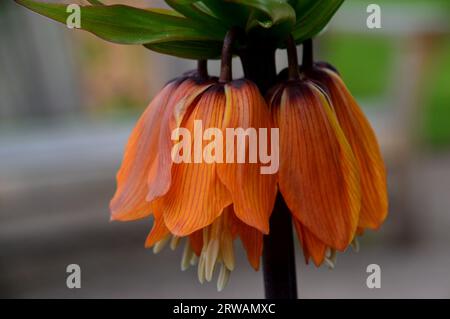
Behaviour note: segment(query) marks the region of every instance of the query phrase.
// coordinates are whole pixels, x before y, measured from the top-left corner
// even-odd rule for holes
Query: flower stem
[[[303,56],[302,65],[305,70],[310,70],[313,66],[314,61],[313,58],[313,43],[312,39],[308,39],[303,42]]]
[[[197,65],[197,72],[198,76],[202,79],[206,79],[209,77],[208,73],[207,64],[207,60],[198,60]]]
[[[239,28],[235,27],[232,27],[225,36],[223,44],[221,59],[221,70],[219,80],[220,83],[226,83],[232,81],[232,66],[233,48],[238,37],[240,32]]]
[[[295,256],[293,238],[293,234],[290,211],[287,207],[281,194],[278,193],[274,210],[270,222],[270,235],[264,237],[264,245],[263,264],[266,299],[297,299],[297,286],[296,279]]]
[[[276,84],[277,78],[275,60],[275,47],[269,46],[263,46],[259,44],[250,44],[239,53],[246,78],[254,82],[258,87],[262,95],[265,95],[270,88]]]
[[[295,257],[293,239],[293,233],[290,213],[280,193],[278,193],[276,203],[270,221],[270,234],[264,237],[263,264],[265,295],[267,299],[297,299],[297,291],[295,261]],[[259,88],[262,94],[266,94],[269,89],[275,85],[277,76],[276,72],[275,55],[276,46],[269,43],[248,43],[247,47],[243,50],[239,52],[246,78],[253,81]]]

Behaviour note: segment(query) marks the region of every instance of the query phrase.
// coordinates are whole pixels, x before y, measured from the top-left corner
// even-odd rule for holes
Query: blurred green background
[[[322,56],[338,67],[353,94],[363,99],[369,99],[380,96],[386,96],[389,92],[389,87],[392,83],[386,80],[386,76],[392,68],[400,52],[396,51],[396,39],[389,36],[389,32],[378,37],[367,37],[367,32],[358,34],[339,34],[327,37],[324,41]],[[442,150],[447,148],[450,144],[450,37],[446,36],[439,39],[432,63],[423,75],[426,80],[423,88],[425,96],[423,102],[419,132],[422,143],[435,150]],[[404,5],[408,10],[416,13],[424,11],[419,15],[422,19],[427,17],[427,12],[434,13],[439,11],[450,20],[450,1],[444,0],[431,0],[427,1],[415,0],[382,0],[378,1],[350,0],[344,3],[342,10],[354,6],[365,7],[372,2],[381,6],[394,7],[398,10]],[[433,15],[428,17],[433,20]]]

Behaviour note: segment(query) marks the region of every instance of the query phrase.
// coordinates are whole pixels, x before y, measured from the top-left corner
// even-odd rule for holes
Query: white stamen
[[[217,261],[220,246],[219,245],[219,241],[216,239],[212,239],[209,243],[207,249],[205,253],[205,278],[208,282],[212,280],[212,276],[214,271],[215,265]]]
[[[194,253],[189,242],[190,241],[186,241],[185,247],[184,247],[181,265],[181,270],[184,271],[189,268],[190,264],[190,262]]]
[[[326,256],[324,260],[324,261],[330,269],[334,269],[336,264],[336,257],[337,259],[336,250],[334,249],[327,249]]]
[[[157,253],[161,252],[168,242],[170,238],[170,235],[167,235],[161,240],[154,244],[153,250],[154,254],[159,254]]]
[[[205,280],[205,257],[203,253],[202,253],[199,259],[198,268],[198,279],[201,284],[203,284]]]
[[[360,248],[360,245],[358,240],[357,237],[354,237],[354,238],[351,243],[352,244],[350,244],[352,248],[355,252],[359,252]]]
[[[324,261],[328,268],[330,269],[334,269],[335,267],[335,265],[331,260],[326,257],[325,257]]]
[[[331,256],[331,249],[328,247],[327,247],[325,252],[325,256],[326,258],[330,258]]]
[[[224,235],[226,236],[223,236],[221,244],[220,251],[221,258],[226,266],[230,271],[234,270],[235,264],[235,258],[234,253],[233,240],[231,236],[231,234],[228,235],[230,236]]]
[[[198,263],[199,259],[197,255],[194,254],[196,253],[194,253],[191,258],[190,263],[191,266],[196,266]]]
[[[179,246],[181,239],[182,238],[174,235],[171,240],[170,245],[171,250],[173,251]]]
[[[217,290],[220,292],[225,288],[229,280],[230,275],[231,271],[223,264],[222,264],[218,278],[217,285]]]

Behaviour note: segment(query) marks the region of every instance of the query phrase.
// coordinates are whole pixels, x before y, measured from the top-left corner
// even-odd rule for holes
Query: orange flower
[[[295,227],[303,247],[306,260],[311,257],[317,266],[324,261],[327,249],[332,251],[345,249],[353,239],[357,229],[361,204],[360,178],[356,159],[325,93],[315,84],[307,79],[287,81],[277,86],[270,92],[268,99],[274,120],[280,130],[280,154],[279,187],[284,199],[292,214]],[[329,255],[327,261],[331,262],[333,257]]]
[[[127,145],[121,167],[117,174],[117,190],[110,204],[111,214],[111,219],[123,221],[134,220],[149,216],[151,212],[150,204],[146,199],[148,192],[148,182],[156,173],[158,166],[158,149],[164,137],[180,116],[174,113],[176,106],[188,95],[203,90],[209,86],[213,79],[209,78],[203,78],[196,74],[187,74],[168,83],[158,95],[154,98],[141,117],[132,132]]]
[[[356,157],[361,179],[361,188],[362,204],[358,226],[360,228],[378,229],[387,217],[387,212],[388,206],[386,176],[385,168],[380,149],[374,132],[369,122],[355,100],[338,74],[335,68],[327,64],[319,63],[307,73],[308,77],[315,81],[326,90],[331,100],[335,113]]]
[[[222,263],[218,281],[219,291],[223,288],[234,265],[233,241],[239,236],[246,249],[250,263],[257,270],[262,250],[262,234],[269,232],[269,221],[276,195],[276,175],[260,175],[261,162],[230,163],[222,158],[214,162],[197,161],[197,153],[188,155],[189,161],[173,162],[173,151],[180,140],[173,140],[173,133],[184,128],[196,135],[196,123],[201,122],[203,129],[218,128],[225,133],[227,128],[272,128],[271,119],[267,106],[256,85],[249,81],[243,80],[221,83],[211,80],[201,81],[191,76],[169,83],[149,106],[139,121],[129,140],[122,165],[117,176],[117,191],[111,203],[112,219],[117,220],[133,220],[153,214],[154,218],[153,228],[146,241],[146,247],[153,247],[157,253],[171,237],[172,247],[176,247],[182,237],[188,237],[182,263],[182,269],[196,262],[196,256],[200,257],[198,271],[200,281],[211,281],[216,263]],[[180,141],[190,149],[195,149],[197,141],[185,141],[184,137]],[[210,141],[201,140],[201,149],[204,153]],[[246,159],[250,155],[248,142],[245,146]],[[184,148],[181,156],[186,157]]]

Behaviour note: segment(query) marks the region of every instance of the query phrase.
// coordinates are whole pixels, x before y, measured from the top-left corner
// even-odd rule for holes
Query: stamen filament
[[[171,235],[166,235],[163,239],[156,243],[155,244],[153,248],[154,255],[155,254],[157,254],[163,250],[166,245],[169,241],[171,237]]]
[[[171,250],[173,251],[179,246],[181,239],[182,238],[174,235],[171,240],[170,245]]]
[[[222,264],[218,278],[217,285],[217,289],[219,292],[223,290],[226,286],[229,280],[230,275],[231,271],[223,264]]]

